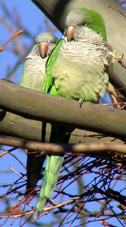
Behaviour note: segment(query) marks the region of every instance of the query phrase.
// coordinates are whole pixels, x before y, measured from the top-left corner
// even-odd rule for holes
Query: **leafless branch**
[[[64,124],[70,127],[75,128],[81,128],[93,130],[97,132],[103,132],[108,134],[106,135],[117,135],[119,139],[122,136],[126,136],[126,112],[120,110],[108,108],[98,104],[84,103],[80,109],[78,102],[73,100],[68,100],[64,98],[56,96],[46,94],[29,89],[17,86],[17,85],[4,81],[0,81],[0,108],[20,115],[24,117],[42,121],[47,121],[47,122]]]
[[[41,151],[41,155],[49,154],[53,154],[55,155],[68,153],[77,154],[89,155],[102,154],[103,152],[104,156],[106,152],[108,154],[112,153],[115,153],[115,155],[126,155],[126,145],[124,144],[101,142],[97,143],[91,143],[87,144],[81,143],[73,145],[71,144],[56,144],[37,142],[33,141],[29,141],[22,139],[11,137],[4,136],[0,136],[0,145],[6,145],[11,146],[17,148],[21,148],[35,151],[36,154],[36,150],[39,151]],[[0,156],[1,157],[6,154],[6,152],[2,152]]]

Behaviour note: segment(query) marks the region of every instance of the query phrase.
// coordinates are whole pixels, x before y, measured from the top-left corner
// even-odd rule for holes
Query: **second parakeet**
[[[46,62],[50,54],[55,47],[57,42],[57,38],[49,32],[43,32],[45,33],[40,33],[35,39],[35,44],[31,52],[26,58],[26,60],[23,67],[21,79],[20,84],[22,86],[42,92],[43,88],[44,79],[45,73],[45,68]],[[26,194],[27,194],[35,187],[37,182],[40,177],[40,174],[43,163],[45,159],[45,157],[43,156],[39,157],[38,154],[32,153],[32,151],[29,151],[29,153],[27,157],[27,179]]]
[[[83,8],[79,8],[71,11],[66,18],[65,25],[66,23],[66,30],[62,39],[61,39],[52,53],[47,63],[46,69],[46,73],[44,83],[44,87],[43,91],[50,94],[55,95],[62,96],[68,99],[79,100],[83,102],[98,102],[99,100],[104,94],[107,88],[109,79],[106,71],[106,67],[108,64],[108,53],[106,45],[107,41],[106,32],[104,21],[101,15],[95,11],[90,9]],[[51,195],[55,188],[60,170],[63,162],[64,158],[63,156],[58,156],[48,155],[46,159],[46,164],[43,181],[38,201],[36,207],[34,218],[37,218],[44,206],[47,200]],[[63,138],[57,130],[57,126],[53,124],[52,131],[55,136],[51,136],[54,138],[53,142],[63,142]]]

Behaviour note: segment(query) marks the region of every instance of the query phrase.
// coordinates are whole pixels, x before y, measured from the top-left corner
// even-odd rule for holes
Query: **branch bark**
[[[42,123],[38,121],[27,119],[18,115],[7,112],[8,113],[5,113],[3,118],[0,117],[0,135],[5,135],[17,137],[22,138],[28,140],[41,141]],[[107,142],[112,141],[120,143],[123,143],[123,141],[114,137],[109,137],[103,134],[101,134],[91,131],[75,129],[72,133],[70,139],[70,143],[86,143],[100,141],[100,142],[109,141]],[[47,124],[46,135],[46,142],[50,141],[49,140],[50,134],[50,124]]]
[[[47,94],[42,94],[44,93],[34,91],[30,89],[24,88],[8,82],[6,81],[0,81],[0,108],[7,111],[17,114],[26,118],[33,119],[39,121],[46,121],[51,123],[55,123],[64,124],[67,126],[77,128],[91,130],[103,133],[107,133],[107,136],[112,135],[119,137],[126,137],[126,112],[121,110],[114,109],[108,108],[98,104],[84,103],[80,109],[78,102],[73,100],[68,100],[64,98]],[[4,118],[2,114],[2,118]]]
[[[125,43],[126,25],[126,20],[125,18],[126,12],[117,1],[107,0],[71,0],[52,0],[32,0],[39,8],[52,22],[61,32],[63,32],[65,27],[65,20],[66,16],[71,9],[76,8],[84,7],[93,9],[100,13],[103,17],[105,21],[107,32],[108,42],[108,46],[110,50],[116,50],[118,54],[122,55],[124,53],[123,62],[126,66],[126,47]],[[111,64],[108,70],[111,82],[117,88],[125,88],[126,86],[126,69],[122,67],[119,63],[114,63],[116,64]],[[124,95],[126,95],[126,89],[122,89],[120,92]],[[110,8],[108,7],[111,6]]]
[[[21,148],[30,150],[34,151],[39,155],[39,152],[37,151],[41,151],[41,153],[40,155],[44,155],[51,154],[56,155],[68,153],[77,154],[91,155],[102,154],[102,155],[105,153],[109,154],[111,153],[115,153],[115,155],[126,155],[126,145],[123,144],[102,142],[100,143],[91,143],[87,144],[81,143],[73,145],[74,144],[60,144],[46,143],[31,141],[29,141],[22,139],[11,137],[4,136],[0,136],[0,144],[3,145],[11,146],[17,148]],[[1,153],[0,157],[7,153],[5,152]]]

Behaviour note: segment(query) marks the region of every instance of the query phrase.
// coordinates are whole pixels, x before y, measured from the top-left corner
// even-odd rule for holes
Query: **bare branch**
[[[0,134],[3,135],[8,135],[21,138],[28,140],[41,141],[42,124],[40,121],[36,121],[28,119],[8,112],[7,114],[4,110],[2,117],[2,112],[0,112]],[[83,143],[96,142],[98,141],[103,142],[107,141],[108,142],[112,142],[123,143],[123,140],[118,139],[114,137],[108,137],[107,135],[94,132],[86,130],[75,129],[71,134],[70,141],[70,143]],[[50,124],[47,124],[46,135],[46,142],[50,141],[49,140],[50,134],[50,128],[51,130]]]
[[[31,141],[29,141],[22,139],[11,137],[4,136],[0,136],[0,145],[6,145],[11,146],[17,148],[21,148],[30,150],[34,150],[36,154],[36,149],[39,156],[39,152],[37,151],[41,151],[41,155],[50,154],[56,155],[61,154],[67,153],[78,154],[82,154],[91,155],[107,153],[108,154],[112,153],[126,155],[126,145],[117,143],[109,143],[105,142],[93,143],[84,144],[86,143],[81,143],[73,145],[71,144],[60,144],[46,143]],[[4,153],[0,155],[1,156],[2,156],[6,154],[4,151]]]

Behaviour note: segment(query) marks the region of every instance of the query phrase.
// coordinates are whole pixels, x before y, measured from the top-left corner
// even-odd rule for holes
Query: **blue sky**
[[[8,7],[14,18],[16,18],[16,13],[14,12],[17,12],[20,18],[21,23],[21,27],[18,28],[20,29],[24,29],[30,33],[34,38],[38,33],[46,31],[46,28],[44,23],[44,19],[45,17],[39,9],[29,0],[1,0],[0,13],[0,19],[2,18],[7,16],[3,14],[2,6],[1,8],[3,2],[7,7]],[[0,184],[9,184],[13,183],[17,178],[18,180],[18,176],[10,170],[10,166],[15,169],[18,173],[22,173],[25,174],[25,168],[20,165],[17,161],[14,156],[8,155],[6,155],[0,159],[0,173],[1,171],[0,180]],[[2,78],[6,78],[7,73],[9,73],[12,69],[15,64],[19,61],[19,56],[15,56],[13,53],[12,49],[13,47],[11,42],[5,49],[4,51],[0,53],[0,79]],[[8,32],[7,27],[2,25],[1,20],[0,21],[0,46],[2,46],[10,37],[10,32]],[[20,35],[23,37],[18,38],[18,37],[15,39],[19,39],[22,44],[23,42],[25,46],[21,45],[22,49],[23,50],[25,55],[25,49],[26,49],[30,46],[32,39],[31,37],[24,37],[24,35]],[[14,73],[12,77],[10,79],[14,81],[15,83],[19,83],[21,74],[22,68],[23,65],[21,64]],[[12,153],[21,160],[22,164],[26,165],[26,155],[20,150],[16,151]],[[19,226],[20,221],[19,219],[14,222],[13,227],[15,227]],[[42,219],[44,223],[44,221],[48,221],[49,222],[51,215],[48,216],[46,216]],[[6,227],[10,226],[12,220],[9,220],[8,222],[4,224],[4,227]],[[7,188],[0,188],[0,194],[1,194],[5,193],[6,189]],[[91,227],[96,226],[96,222],[94,225],[92,223],[87,225],[87,227]],[[4,205],[4,203],[0,202],[0,210],[2,210]],[[57,32],[56,33],[57,37],[61,39],[61,33]],[[13,196],[12,198],[12,202],[10,203],[14,204],[18,202],[18,198],[17,201],[13,201]],[[28,225],[28,224],[23,225],[26,227],[28,226],[32,226],[32,224]],[[0,226],[3,222],[3,220],[0,220]],[[98,222],[97,227],[101,226]],[[15,28],[14,24],[12,28]],[[74,191],[77,192],[77,189]],[[6,172],[4,171],[8,171],[8,173]],[[7,146],[6,149],[8,149]],[[16,29],[15,32],[16,34]]]
[[[39,9],[29,0],[25,1],[25,0],[18,1],[14,0],[1,0],[1,6],[3,2],[6,5],[13,16],[13,18],[16,18],[16,13],[18,13],[21,23],[21,27],[18,28],[20,29],[24,28],[23,29],[27,31],[34,37],[39,33],[42,32],[46,31],[46,28],[44,22],[45,17]],[[11,71],[14,65],[19,59],[19,56],[18,58],[9,50],[12,49],[12,43],[10,43],[5,49],[0,55],[1,66],[0,67],[0,78],[5,78],[9,68],[10,72]],[[0,26],[1,32],[0,40],[0,44],[4,44],[10,37],[10,33],[6,27],[1,22]],[[22,33],[21,37],[17,37],[17,43],[21,38],[21,41],[25,44],[27,48],[30,46],[31,42],[31,37],[27,37],[27,39]],[[17,72],[16,73],[11,79],[17,83],[19,83],[19,79],[21,74],[22,69],[22,65],[20,65]],[[2,6],[0,9],[0,18],[2,18],[3,17],[3,13]],[[16,32],[14,24],[13,22],[13,30],[15,30],[15,33],[13,31],[13,36]],[[57,34],[59,39],[62,36],[59,32]],[[15,10],[16,8],[16,12],[15,14]],[[9,20],[6,21],[9,22]]]

